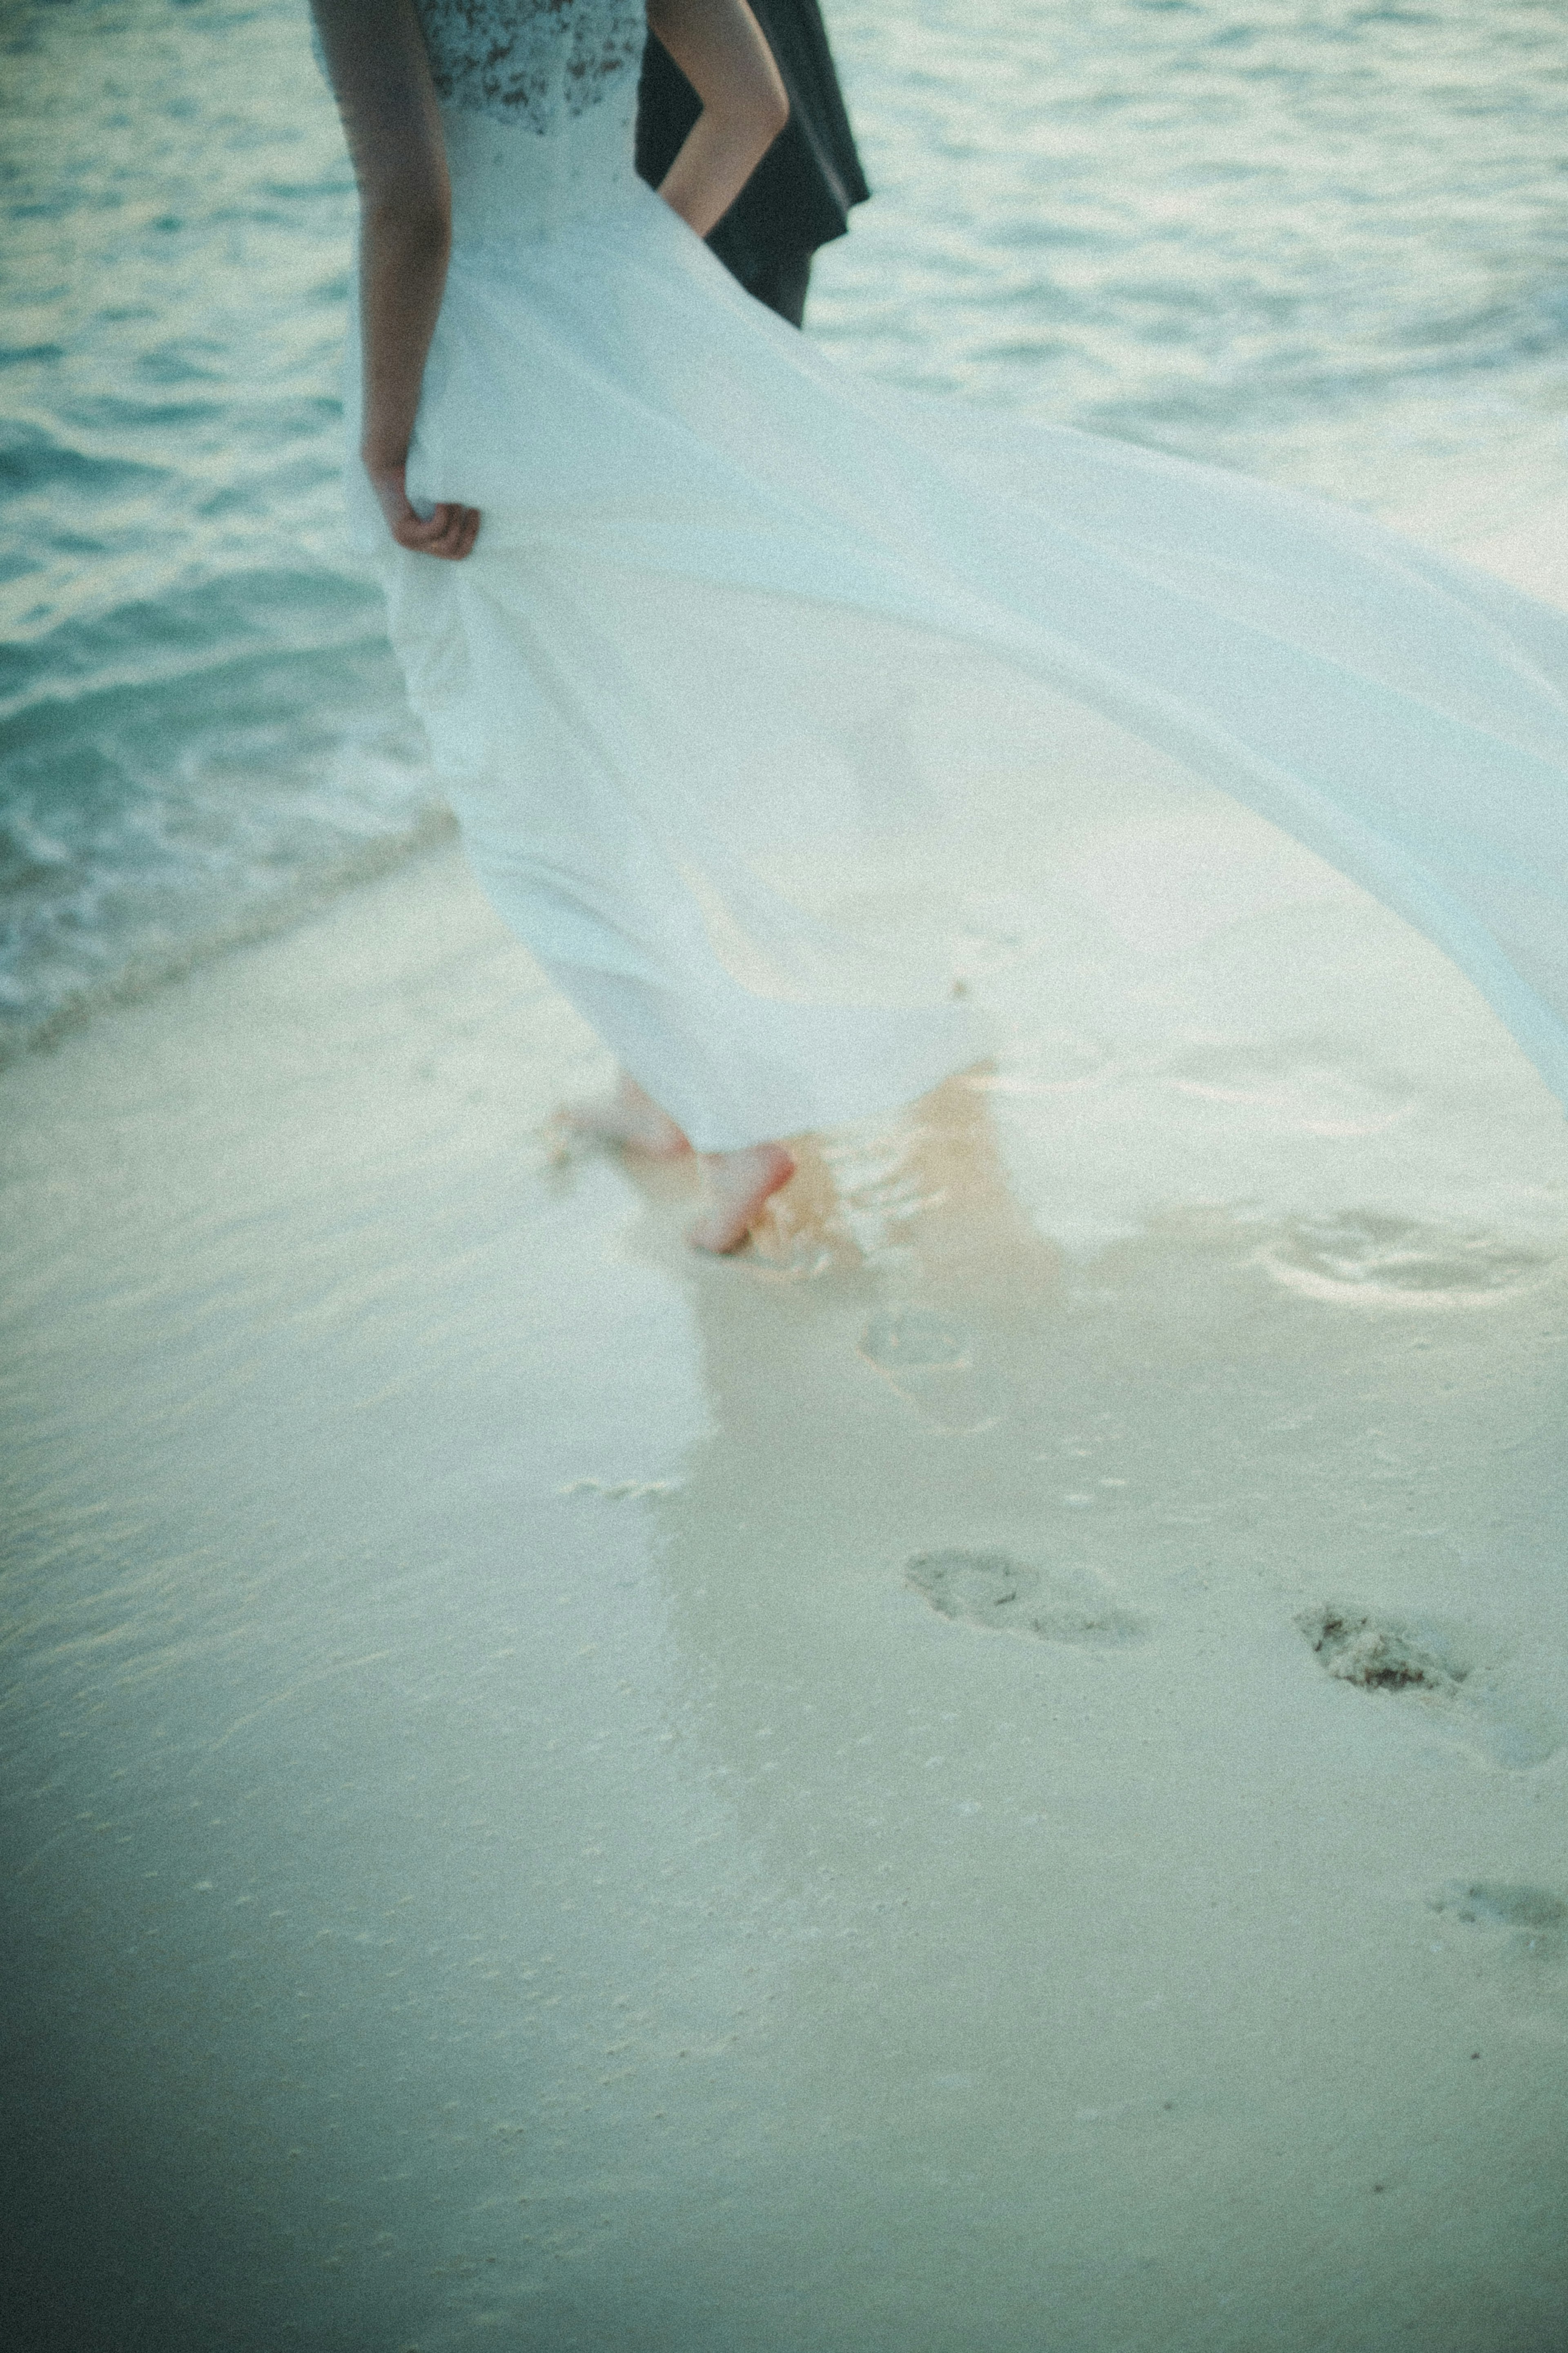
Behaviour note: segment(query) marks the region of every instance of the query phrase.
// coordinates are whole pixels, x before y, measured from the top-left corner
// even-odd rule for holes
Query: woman
[[[1568,628],[1557,615],[1317,502],[1123,445],[895,394],[847,376],[733,286],[702,244],[785,119],[778,76],[744,0],[649,0],[648,17],[703,104],[656,198],[632,165],[643,0],[314,0],[362,194],[359,527],[380,553],[394,639],[479,875],[503,914],[617,1052],[626,1076],[583,1124],[637,1150],[700,1153],[710,1199],[692,1240],[730,1250],[793,1169],[784,1137],[908,1102],[984,1051],[988,1032],[955,987],[952,940],[965,888],[1037,868],[1068,816],[1111,807],[1134,775],[1151,790],[1217,784],[1365,884],[1436,940],[1482,988],[1562,1093],[1568,1075]]]

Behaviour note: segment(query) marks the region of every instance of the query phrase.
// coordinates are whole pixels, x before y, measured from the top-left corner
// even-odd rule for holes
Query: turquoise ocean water
[[[279,926],[441,834],[447,824],[384,644],[378,603],[342,542],[337,386],[353,194],[334,114],[311,61],[301,0],[0,0],[0,1054],[244,936]],[[853,368],[1243,467],[1397,514],[1419,506],[1458,535],[1517,523],[1568,481],[1568,58],[1552,0],[1441,0],[1430,6],[1362,7],[1275,0],[833,0],[827,15],[877,198],[819,263],[810,330]]]

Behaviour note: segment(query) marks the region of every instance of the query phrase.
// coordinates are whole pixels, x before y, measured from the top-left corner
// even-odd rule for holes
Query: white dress
[[[894,1108],[986,1051],[986,1020],[961,980],[966,908],[1045,874],[1065,846],[1220,788],[1375,893],[1437,943],[1482,990],[1561,1096],[1568,1089],[1568,621],[1531,601],[1321,502],[1110,440],[892,391],[846,372],[746,295],[632,170],[642,0],[419,0],[447,142],[455,220],[451,263],[408,468],[411,496],[477,504],[484,521],[474,555],[452,565],[394,548],[353,464],[349,491],[386,586],[394,641],[478,872],[500,911],[635,1076],[704,1150],[723,1150]]]

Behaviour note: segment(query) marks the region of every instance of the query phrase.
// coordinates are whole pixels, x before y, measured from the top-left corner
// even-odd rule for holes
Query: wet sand
[[[11,1928],[10,2340],[22,2347],[666,2353],[1552,2353],[1568,2340],[1568,1133],[1545,1091],[1463,982],[1398,926],[1302,864],[1239,925],[1171,912],[1156,828],[1078,860],[1073,941],[1037,906],[976,909],[973,983],[1015,1022],[1016,1043],[900,1121],[821,1140],[749,1253],[716,1265],[684,1250],[689,1175],[553,1154],[548,1110],[604,1076],[602,1055],[444,853],[59,1042],[0,1078],[6,1313],[5,1863]]]

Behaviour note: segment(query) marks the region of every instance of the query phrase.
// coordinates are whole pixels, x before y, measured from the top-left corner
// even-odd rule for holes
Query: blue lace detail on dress
[[[647,30],[643,0],[415,0],[437,93],[444,104],[527,124],[542,135],[550,133],[561,116],[579,117],[611,95],[634,90]]]

